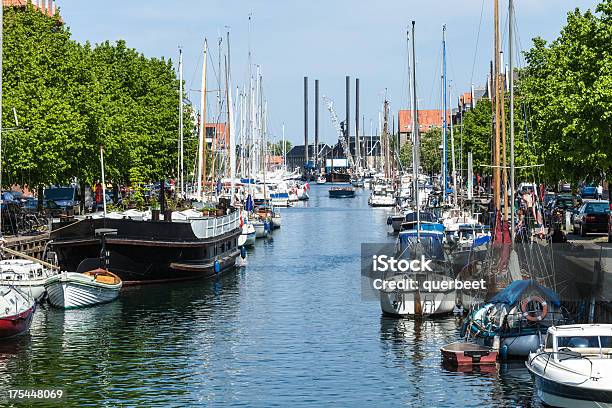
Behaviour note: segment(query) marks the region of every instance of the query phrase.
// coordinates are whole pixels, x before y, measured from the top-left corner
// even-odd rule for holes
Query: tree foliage
[[[581,13],[578,9],[568,14],[566,26],[561,30],[560,37],[548,44],[540,38],[534,39],[533,48],[526,53],[527,67],[520,87],[528,107],[530,127],[541,148],[541,155],[548,177],[552,179],[563,179],[577,181],[587,178],[599,179],[604,173],[609,173],[612,165],[612,0],[604,0],[597,7],[595,13],[588,11]]]
[[[442,160],[440,146],[442,143],[442,128],[432,128],[420,136],[420,166],[424,174],[439,174],[440,172]]]
[[[36,187],[51,184],[65,184],[77,177],[82,182],[92,183],[100,178],[99,148],[102,144],[105,149],[105,171],[108,179],[118,183],[139,180],[157,179],[175,175],[176,167],[179,102],[178,83],[171,61],[157,58],[149,58],[126,46],[125,41],[107,42],[92,46],[88,43],[80,44],[71,40],[69,31],[57,15],[51,18],[28,5],[25,9],[5,8],[4,22],[3,119],[4,128],[16,126],[13,113],[15,107],[19,121],[19,130],[4,133],[3,172],[5,185],[15,183]],[[190,121],[190,106],[185,106],[185,136],[190,139],[193,127]]]

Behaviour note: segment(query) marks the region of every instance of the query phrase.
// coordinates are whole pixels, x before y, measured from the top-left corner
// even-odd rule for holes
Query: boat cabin
[[[543,351],[553,353],[554,357],[557,361],[571,358],[592,357],[606,359],[612,359],[612,324],[592,324],[588,325],[570,325],[550,327],[548,330],[543,347]]]

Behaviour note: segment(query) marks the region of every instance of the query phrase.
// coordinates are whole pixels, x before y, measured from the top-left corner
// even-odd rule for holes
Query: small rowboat
[[[45,284],[49,298],[50,303],[55,307],[67,309],[86,307],[109,302],[115,300],[118,296],[122,286],[122,281],[118,276],[104,269],[96,269],[85,273],[65,272],[49,278]]]
[[[0,289],[0,339],[16,336],[26,332],[29,328],[31,324],[33,315],[36,307],[36,303],[33,297],[12,286],[2,286]]]
[[[492,348],[483,346],[473,343],[462,341],[451,343],[441,348],[441,351],[444,363],[457,366],[474,365],[492,365],[496,364],[498,356],[498,351]]]

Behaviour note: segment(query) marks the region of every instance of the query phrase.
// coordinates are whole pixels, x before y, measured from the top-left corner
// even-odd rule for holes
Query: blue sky
[[[369,134],[371,120],[376,128],[385,92],[390,102],[392,112],[408,107],[406,31],[412,19],[416,21],[418,95],[420,108],[440,108],[441,26],[447,24],[448,75],[455,101],[458,93],[469,91],[471,82],[484,85],[492,52],[492,0],[468,0],[464,1],[434,0],[423,1],[405,0],[370,1],[360,0],[305,0],[192,0],[104,1],[58,0],[57,5],[75,40],[95,42],[124,39],[128,45],[149,56],[168,57],[178,62],[178,45],[184,49],[185,79],[189,89],[199,89],[201,51],[204,37],[208,39],[212,59],[217,60],[217,38],[230,30],[232,71],[235,85],[243,84],[248,76],[247,51],[250,38],[253,62],[261,66],[269,109],[270,129],[276,139],[280,139],[282,122],[286,125],[287,139],[303,143],[303,76],[310,77],[310,108],[313,113],[314,78],[320,79],[320,93],[334,99],[339,117],[343,118],[345,75],[352,77],[351,117],[354,121],[354,78],[359,77],[361,90],[361,113],[366,117],[361,131]],[[529,48],[532,38],[537,35],[549,40],[554,39],[565,22],[567,12],[577,7],[583,10],[596,7],[597,0],[514,0],[518,30],[517,39],[523,49]],[[331,142],[337,139],[326,110],[321,106],[320,133],[322,141]],[[507,0],[500,0],[503,44],[507,46]],[[310,114],[310,140],[313,136],[314,113]],[[191,91],[190,97],[197,105],[199,94]],[[209,88],[216,88],[216,80],[209,79]],[[250,37],[248,20],[249,13],[252,17]],[[210,94],[208,104],[214,106],[214,98]]]

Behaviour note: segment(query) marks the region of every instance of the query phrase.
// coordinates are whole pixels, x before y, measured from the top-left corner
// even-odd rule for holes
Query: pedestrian
[[[102,202],[102,187],[101,183],[97,182],[95,188],[95,200],[97,205],[101,204]]]
[[[597,187],[597,199],[601,200],[603,196],[603,187],[600,182]]]

